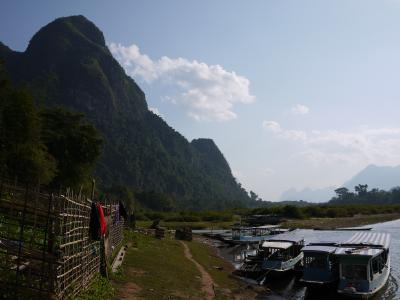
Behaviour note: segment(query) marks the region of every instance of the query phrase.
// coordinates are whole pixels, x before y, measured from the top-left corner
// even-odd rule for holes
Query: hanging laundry
[[[89,235],[92,240],[100,240],[100,221],[97,207],[95,202],[92,202],[91,207],[90,217],[89,228]]]
[[[100,203],[97,203],[97,208],[100,221],[100,233],[101,235],[105,235],[106,233],[106,221],[105,221],[103,209]]]
[[[119,201],[119,215],[123,217],[127,222],[128,220],[128,215],[124,206],[122,202],[123,201]]]
[[[111,208],[111,214],[112,224],[114,225],[119,223],[119,219],[118,215],[119,217],[118,208],[119,208],[118,205],[112,205]]]
[[[116,205],[112,205],[112,215],[113,225],[118,224],[120,220],[119,211],[119,206],[118,204]]]
[[[114,206],[115,208],[115,219],[117,224],[119,223],[120,219],[119,204],[118,204]]]

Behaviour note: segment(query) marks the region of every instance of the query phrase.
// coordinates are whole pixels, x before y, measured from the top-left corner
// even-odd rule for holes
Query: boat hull
[[[339,275],[337,271],[326,268],[316,268],[304,267],[303,271],[303,275],[301,279],[300,278],[300,283],[308,287],[315,288],[327,287],[334,286],[336,288],[339,281]]]
[[[279,273],[294,270],[295,266],[303,259],[303,254],[302,251],[299,255],[289,260],[285,261],[265,260],[262,264],[262,269],[267,271],[270,272],[274,272]]]
[[[351,282],[348,282],[341,280],[339,284],[339,289],[336,291],[340,294],[350,298],[365,299],[370,299],[383,288],[386,284],[390,274],[390,258],[388,258],[387,266],[385,266],[382,273],[379,277],[372,281],[368,283],[368,287],[366,291],[361,290],[357,290],[354,288],[344,288]]]
[[[230,241],[231,243],[236,244],[250,244],[255,243],[253,244],[258,244],[271,236],[271,235],[267,234],[269,235],[251,236],[242,236],[239,238],[232,238]]]
[[[300,283],[308,288],[315,289],[336,289],[338,282],[338,280],[328,281],[314,281],[310,280],[300,279],[299,281]]]

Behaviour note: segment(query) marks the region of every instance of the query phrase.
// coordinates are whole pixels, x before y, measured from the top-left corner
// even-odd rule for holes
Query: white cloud
[[[149,107],[149,110],[155,114],[159,116],[161,116],[161,114],[157,108],[153,107]]]
[[[262,125],[264,129],[268,130],[275,133],[280,133],[282,131],[281,127],[279,123],[275,121],[263,121]]]
[[[243,177],[243,175],[241,171],[237,170],[232,170],[232,175],[237,179],[242,179]]]
[[[295,115],[303,115],[308,114],[310,109],[306,106],[301,104],[297,104],[291,108],[291,113]]]
[[[184,58],[171,58],[164,56],[157,60],[153,60],[148,56],[140,52],[138,46],[134,45],[126,47],[120,44],[110,43],[109,48],[112,53],[125,69],[128,75],[142,80],[149,84],[153,84],[160,83],[170,87],[178,92],[164,97],[165,100],[184,108],[188,115],[194,119],[200,121],[228,121],[236,118],[237,116],[233,110],[233,106],[238,103],[252,103],[255,98],[250,92],[250,81],[246,78],[235,73],[225,70],[221,65],[209,65],[195,60],[191,61]]]
[[[294,130],[290,130],[282,129],[280,125],[280,124],[275,121],[263,121],[262,125],[265,130],[275,133],[277,135],[290,140],[305,140],[307,139],[307,135],[304,131]]]
[[[291,130],[282,128],[279,123],[272,121],[264,121],[262,124],[264,129],[278,137],[289,141],[296,142],[300,147],[294,158],[302,157],[311,162],[318,164],[346,163],[351,164],[360,163],[365,164],[372,163],[388,165],[400,164],[400,128],[375,128],[377,129],[362,128],[347,132],[335,130],[318,131],[314,130],[308,132],[300,130]]]

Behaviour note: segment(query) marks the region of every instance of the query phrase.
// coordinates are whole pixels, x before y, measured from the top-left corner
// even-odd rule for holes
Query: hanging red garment
[[[100,231],[101,235],[105,235],[106,231],[106,222],[104,217],[104,213],[102,207],[100,203],[97,203],[98,215],[99,215],[100,223]]]

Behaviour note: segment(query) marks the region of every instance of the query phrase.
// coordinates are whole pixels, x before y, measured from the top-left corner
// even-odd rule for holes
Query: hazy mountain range
[[[383,166],[369,165],[343,184],[342,186],[347,188],[351,191],[354,191],[354,187],[359,184],[367,184],[369,190],[375,188],[385,190],[389,190],[394,187],[400,186],[400,166],[391,167],[389,166]],[[335,195],[334,191],[337,187],[332,186],[327,188],[315,189],[315,190],[308,188],[301,190],[297,190],[292,188],[282,193],[279,201],[291,200],[292,201],[303,200],[309,202],[327,202]]]
[[[301,190],[297,190],[294,188],[289,189],[283,192],[278,201],[297,201],[302,200],[308,202],[315,202],[313,203],[322,202],[326,202],[332,198],[335,194],[335,186],[318,189],[305,188]]]

